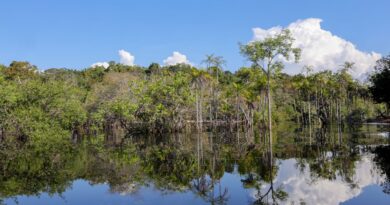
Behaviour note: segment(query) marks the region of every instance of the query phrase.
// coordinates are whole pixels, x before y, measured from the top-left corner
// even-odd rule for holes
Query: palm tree
[[[216,56],[213,54],[209,54],[211,55],[206,55],[206,58],[201,62],[205,64],[208,71],[210,71],[211,74],[215,74],[216,80],[217,78],[217,84],[219,81],[219,73],[222,72],[223,67],[226,63],[226,62],[222,56]]]
[[[212,99],[210,105],[210,120],[214,120],[213,119],[217,120],[218,118],[218,101],[216,95],[218,94],[219,78],[220,73],[222,73],[223,69],[223,67],[226,63],[222,56],[216,56],[213,54],[209,54],[211,55],[206,55],[206,58],[201,62],[206,65],[206,68],[210,75],[214,75],[214,76],[216,80],[211,87],[211,91]]]
[[[191,72],[191,85],[195,90],[196,111],[196,119],[197,129],[202,129],[203,122],[202,111],[202,106],[203,90],[207,82],[209,81],[210,77],[208,73],[206,71],[193,68]]]

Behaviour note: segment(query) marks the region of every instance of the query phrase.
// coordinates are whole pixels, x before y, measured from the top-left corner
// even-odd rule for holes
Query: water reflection
[[[368,154],[356,161],[353,176],[349,178],[339,171],[336,171],[334,178],[322,177],[318,174],[317,170],[313,170],[309,163],[304,163],[304,168],[300,167],[298,170],[296,166],[302,166],[302,162],[294,159],[281,160],[277,162],[279,165],[279,171],[276,176],[274,184],[268,184],[262,187],[262,192],[266,192],[271,186],[278,187],[279,195],[284,198],[283,204],[299,204],[303,202],[307,204],[338,204],[359,195],[364,187],[374,184],[381,184],[385,178],[378,171],[372,160],[373,156]],[[253,192],[253,197],[258,200],[257,192]]]
[[[214,135],[209,134],[207,139],[209,140],[209,162],[209,167],[205,166],[206,165],[203,147],[203,138],[200,133],[196,133],[197,143],[197,162],[196,160],[197,168],[197,178],[193,180],[190,186],[191,190],[207,202],[214,204],[225,204],[228,200],[228,190],[226,187],[222,188],[220,180],[223,175],[222,169],[219,167],[215,167],[221,163],[217,157],[219,153],[218,146],[214,142]],[[210,172],[208,173],[201,170],[206,170],[209,168]],[[219,173],[218,170],[222,170]]]
[[[377,148],[376,146],[374,153],[376,154],[374,160],[380,168],[381,170],[381,174],[384,174],[385,178],[386,179],[382,181],[383,192],[387,194],[390,194],[390,146],[378,146]]]
[[[390,147],[376,145],[387,144],[388,139],[374,133],[388,133],[388,125],[372,125],[349,129],[345,128],[342,133],[339,128],[317,129],[298,128],[292,125],[286,125],[275,131],[273,149],[269,149],[266,133],[262,131],[230,133],[208,133],[180,134],[168,136],[130,136],[125,138],[117,136],[92,138],[82,140],[78,143],[60,142],[40,144],[30,144],[26,146],[3,143],[0,152],[0,201],[7,204],[14,204],[15,200],[23,204],[54,204],[73,204],[88,203],[99,204],[133,202],[140,204],[167,204],[171,203],[204,204],[337,204],[361,195],[366,186],[380,186],[383,191],[374,193],[372,199],[379,195],[390,194],[390,164],[389,159]],[[85,196],[76,197],[79,192]]]

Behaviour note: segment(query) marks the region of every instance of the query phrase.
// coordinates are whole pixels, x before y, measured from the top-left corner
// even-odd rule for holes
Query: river
[[[57,142],[25,146],[3,146],[1,150],[0,197],[0,204],[152,204],[322,204],[390,204],[390,169],[389,124],[367,124],[359,127],[338,129],[331,127],[326,129],[314,128],[310,130],[291,124],[278,125],[274,131],[273,148],[271,154],[266,133],[262,131],[229,133],[213,132],[178,134],[168,134],[164,136],[125,136],[118,138],[100,136],[82,139],[77,142],[65,142],[61,145]]]

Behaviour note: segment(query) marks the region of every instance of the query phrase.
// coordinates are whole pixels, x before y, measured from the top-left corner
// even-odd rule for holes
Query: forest
[[[95,196],[87,198],[99,204],[102,197],[122,197],[126,199],[150,192],[154,196],[166,196],[184,193],[200,201],[189,203],[236,204],[234,199],[241,194],[254,193],[251,199],[246,198],[249,204],[287,204],[320,201],[326,204],[330,194],[343,193],[343,186],[346,194],[357,193],[369,183],[379,183],[375,196],[390,193],[389,143],[389,109],[390,55],[378,60],[372,73],[363,81],[355,79],[351,74],[355,67],[354,62],[346,62],[338,67],[335,73],[331,69],[314,72],[314,67],[304,66],[299,74],[289,75],[284,72],[284,62],[299,62],[301,49],[292,47],[294,40],[288,30],[283,30],[280,34],[257,41],[239,45],[239,52],[252,65],[242,67],[233,72],[234,68],[227,68],[225,58],[214,54],[206,55],[200,66],[181,64],[166,66],[153,63],[146,67],[125,65],[112,61],[106,66],[93,66],[83,69],[54,68],[42,70],[27,61],[14,61],[8,66],[0,65],[0,174],[0,204],[33,202],[35,197],[54,203],[57,194],[65,202],[76,199],[68,195],[74,190],[79,195],[87,190]],[[325,184],[336,188],[327,193],[317,184]],[[303,200],[295,190],[312,191]],[[330,204],[352,198],[353,194],[345,198],[335,198]],[[152,197],[143,197],[157,204],[161,199]],[[108,193],[97,194],[102,185]],[[294,187],[294,178],[300,182]]]
[[[293,40],[287,30],[276,36],[268,38],[260,42],[253,42],[240,46],[240,53],[253,64],[249,67],[242,67],[233,73],[225,65],[225,58],[215,55],[207,55],[199,68],[184,63],[171,66],[161,66],[155,62],[146,67],[124,65],[111,61],[108,67],[97,66],[78,70],[56,68],[41,70],[29,62],[15,61],[8,66],[0,65],[0,141],[16,140],[21,142],[36,141],[44,142],[48,139],[77,139],[83,136],[96,136],[102,133],[108,136],[186,132],[192,130],[225,130],[236,131],[243,127],[249,130],[271,128],[271,123],[276,124],[283,122],[292,121],[303,126],[326,126],[335,123],[341,126],[358,124],[380,116],[385,117],[388,112],[388,96],[386,92],[389,67],[389,57],[385,57],[378,61],[375,71],[368,82],[362,82],[355,79],[349,74],[354,62],[346,62],[338,68],[337,72],[326,70],[319,72],[313,72],[313,67],[305,66],[300,74],[290,75],[283,73],[283,64],[277,57],[299,60],[300,49],[291,47]]]
[[[192,0],[142,1],[8,0],[0,2],[0,98],[0,205],[119,205],[123,204],[154,205],[184,204],[189,205],[354,205],[359,204],[390,205],[390,51],[389,0],[301,1],[260,1],[256,0],[230,1]]]

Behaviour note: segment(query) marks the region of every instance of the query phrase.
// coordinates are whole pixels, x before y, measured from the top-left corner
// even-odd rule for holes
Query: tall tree
[[[206,84],[210,78],[209,74],[206,71],[202,70],[192,69],[191,76],[191,86],[195,88],[196,114],[197,129],[202,129],[203,121],[202,111],[203,109],[202,105],[203,97],[203,90]]]
[[[223,66],[227,63],[226,62],[222,56],[216,56],[213,54],[209,54],[211,55],[206,55],[206,58],[201,62],[204,63],[206,66],[207,70],[211,72],[211,74],[215,75],[218,83],[219,77],[219,75],[222,70]]]
[[[269,138],[270,148],[272,152],[272,123],[271,98],[270,81],[274,73],[281,70],[284,66],[282,62],[279,59],[279,57],[284,57],[287,61],[293,56],[296,62],[299,60],[301,51],[299,48],[294,48],[292,44],[294,40],[289,30],[283,30],[279,33],[274,36],[268,37],[260,41],[255,41],[251,42],[246,45],[240,45],[240,49],[242,54],[250,60],[255,68],[259,68],[266,74],[267,78],[267,88],[268,110],[268,120]]]
[[[390,86],[390,55],[389,55],[377,61],[375,68],[375,72],[370,76],[370,79],[371,85],[369,89],[372,94],[375,101],[379,103],[385,103],[387,106],[387,112],[389,112],[390,104],[390,96],[389,92]]]
[[[213,117],[216,121],[218,117],[218,102],[217,97],[218,93],[219,79],[220,74],[223,72],[223,67],[226,63],[226,62],[222,56],[216,56],[213,54],[209,54],[211,55],[206,55],[204,60],[202,61],[206,66],[207,71],[212,75],[215,77],[216,81],[212,84],[211,89],[211,93],[212,97],[210,105],[210,120],[213,120]]]

